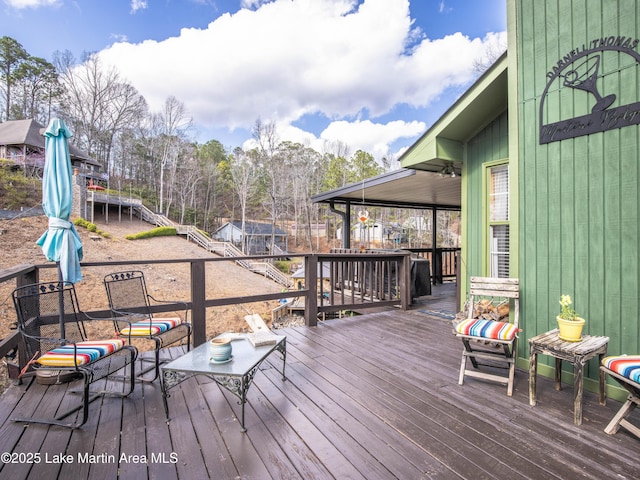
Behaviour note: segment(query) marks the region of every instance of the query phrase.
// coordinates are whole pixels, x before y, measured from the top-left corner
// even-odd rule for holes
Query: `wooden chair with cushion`
[[[628,398],[604,430],[608,434],[615,434],[621,426],[640,439],[640,428],[629,422],[628,418],[637,405],[640,405],[640,355],[620,355],[604,357],[600,368],[614,379],[629,392]]]
[[[186,340],[187,349],[190,350],[191,325],[186,322],[188,310],[186,302],[158,300],[148,293],[143,271],[124,271],[107,274],[103,279],[107,294],[109,306],[115,318],[116,327],[120,334],[133,338],[152,340],[155,345],[155,355],[151,366],[142,370],[138,377],[140,380],[152,382],[159,376],[159,368],[161,364],[160,355],[161,348]],[[183,305],[182,315],[175,313],[167,317],[152,314],[151,309],[152,304],[161,304],[178,303]],[[150,379],[142,376],[153,369],[154,375]]]
[[[465,375],[506,384],[508,397],[512,395],[515,372],[515,364],[517,353],[517,343],[519,328],[519,279],[510,278],[470,277],[470,294],[466,319],[454,323],[455,335],[462,340],[464,346],[458,384],[463,385]],[[507,369],[507,375],[497,374],[496,369]],[[467,368],[469,359],[472,368]],[[480,367],[490,367],[481,370]]]
[[[111,338],[90,341],[87,336],[87,329],[113,334],[113,324],[111,319],[93,319],[80,310],[74,285],[69,283],[54,282],[27,285],[15,289],[12,294],[18,321],[18,328],[23,337],[26,354],[30,360],[23,372],[30,368],[26,375],[42,384],[55,385],[82,380],[82,403],[52,418],[20,417],[12,420],[33,423],[42,423],[77,428],[87,422],[90,402],[102,395],[108,394],[125,397],[132,392],[135,384],[135,370],[134,365],[137,354],[136,348],[128,345],[125,339]],[[110,390],[95,392],[90,391],[91,384],[111,376],[129,365],[129,375],[125,378],[125,390],[115,386]],[[64,420],[79,410],[83,410],[78,419]],[[106,386],[112,386],[112,382],[106,382]]]

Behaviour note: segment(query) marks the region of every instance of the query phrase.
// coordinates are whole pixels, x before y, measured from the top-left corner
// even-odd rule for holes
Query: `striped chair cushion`
[[[130,327],[126,327],[121,330],[121,335],[129,335],[129,331],[132,336],[137,337],[155,335],[165,332],[174,328],[181,323],[181,318],[154,318],[150,321],[146,320],[134,323]]]
[[[515,338],[518,330],[513,324],[506,322],[502,322],[483,319],[467,319],[456,325],[455,329],[458,334],[497,340],[511,340]]]
[[[602,361],[602,365],[624,377],[628,378],[636,383],[640,383],[640,355],[622,355],[618,356],[611,356],[605,357]]]
[[[125,341],[121,339],[110,339],[112,340],[92,341],[78,342],[76,345],[76,355],[74,360],[74,349],[73,345],[65,345],[51,350],[36,360],[40,365],[59,367],[70,367],[84,365],[92,362],[102,357],[121,349],[124,345]]]

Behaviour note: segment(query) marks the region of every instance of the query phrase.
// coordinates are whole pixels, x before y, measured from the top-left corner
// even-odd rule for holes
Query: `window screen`
[[[500,166],[491,168],[490,179],[490,191],[489,195],[490,207],[490,221],[505,221],[509,220],[509,188],[508,165],[502,165]]]
[[[495,277],[504,278],[509,276],[509,174],[508,165],[501,165],[489,168],[489,262],[490,276]]]
[[[502,225],[494,225],[490,227],[490,276],[495,277],[504,278],[509,277],[509,225],[500,224]]]

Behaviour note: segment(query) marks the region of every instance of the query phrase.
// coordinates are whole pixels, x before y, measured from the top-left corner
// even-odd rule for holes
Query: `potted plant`
[[[561,313],[556,317],[557,319],[559,331],[559,338],[566,341],[575,342],[582,340],[582,330],[585,323],[585,319],[580,317],[572,307],[572,301],[570,295],[562,295],[559,302],[561,306]]]

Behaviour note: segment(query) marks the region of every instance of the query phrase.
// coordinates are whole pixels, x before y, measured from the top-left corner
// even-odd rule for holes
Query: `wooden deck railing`
[[[434,250],[430,248],[408,248],[407,250],[417,255],[421,258],[428,259],[431,266],[431,277],[434,284],[441,283],[445,280],[453,280],[456,278],[457,258],[457,254],[462,250],[459,248],[436,248],[434,254]]]
[[[298,297],[304,297],[305,311],[305,323],[310,326],[316,325],[318,316],[326,313],[391,305],[398,305],[406,311],[411,301],[410,284],[410,256],[407,252],[387,254],[305,254],[295,256],[303,259],[305,267],[304,289],[273,293],[257,293],[249,296],[216,298],[206,298],[206,262],[239,261],[239,257],[120,261],[100,262],[81,262],[83,270],[107,266],[114,267],[157,264],[189,264],[191,300],[187,302],[191,315],[194,346],[206,342],[206,308]],[[20,265],[0,271],[0,283],[15,281],[16,286],[38,282],[41,270],[55,268],[55,263],[39,265]],[[25,365],[27,360],[21,352],[20,336],[17,332],[0,341],[0,359],[15,348],[19,348],[19,368]],[[152,312],[166,312],[174,310],[179,304],[170,304],[153,305]],[[93,310],[86,312],[95,317],[109,318],[109,310]],[[283,258],[280,256],[247,256],[240,259],[248,261],[258,259],[265,260]],[[320,281],[316,272],[331,271],[330,279]]]
[[[435,251],[431,248],[403,248],[402,250],[410,252],[420,258],[429,259],[431,280],[433,284],[442,284],[444,280],[455,280],[457,273],[457,261],[461,248],[436,248]],[[357,253],[361,251],[355,249],[334,249],[333,252],[338,253]],[[364,252],[373,253],[385,254],[393,251],[382,249],[371,249]]]

